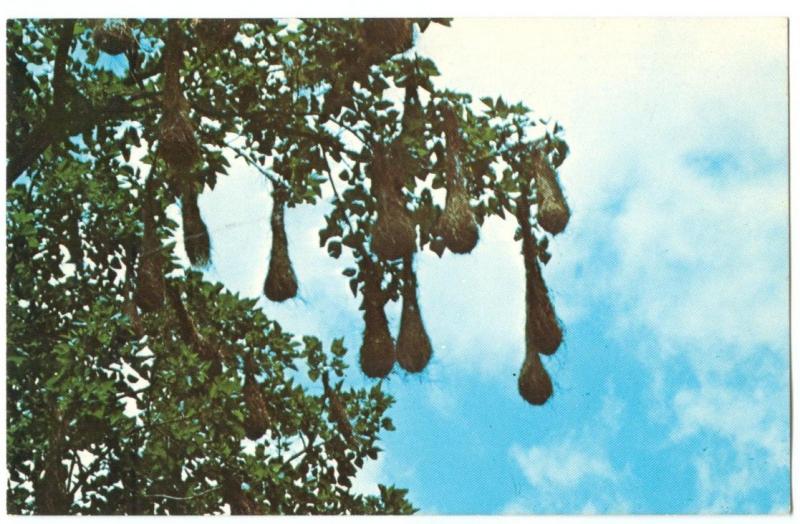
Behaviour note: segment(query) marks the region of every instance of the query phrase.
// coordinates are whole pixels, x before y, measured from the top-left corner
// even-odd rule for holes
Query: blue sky
[[[523,267],[510,222],[488,221],[473,255],[437,257],[426,252],[417,258],[421,308],[434,348],[434,360],[420,377],[394,372],[386,387],[398,400],[391,412],[398,430],[384,435],[384,453],[360,474],[356,488],[373,493],[377,482],[403,485],[423,513],[755,513],[789,511],[789,373],[786,25],[781,19],[515,19],[462,19],[448,29],[434,26],[418,40],[418,50],[434,59],[442,72],[438,85],[521,102],[563,123],[572,152],[560,176],[574,215],[565,233],[552,241],[553,258],[543,271],[566,332],[564,346],[544,363],[553,377],[556,393],[544,408],[529,407],[517,395],[515,375],[523,358]],[[285,304],[261,303],[268,315],[296,334],[315,334],[328,341],[344,335],[354,363],[363,324],[342,272],[347,261],[330,259],[317,243],[325,207],[290,209],[286,218],[292,256],[300,283],[300,298]],[[237,162],[232,174],[199,201],[212,236],[214,265],[207,274],[246,296],[258,296],[267,270],[269,188],[259,175]],[[368,384],[354,365],[349,378],[353,384]],[[399,321],[399,306],[388,310],[393,327]]]

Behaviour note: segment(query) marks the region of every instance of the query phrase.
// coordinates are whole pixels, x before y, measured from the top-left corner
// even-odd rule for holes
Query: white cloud
[[[606,458],[585,451],[580,444],[572,442],[565,442],[552,446],[535,446],[525,451],[515,446],[511,451],[512,455],[530,483],[534,488],[547,490],[554,489],[574,489],[579,483],[588,478],[593,477],[615,481],[616,476],[610,463]]]
[[[632,505],[624,494],[630,479],[630,473],[627,466],[613,465],[608,452],[614,446],[625,411],[625,404],[616,394],[612,383],[603,398],[601,409],[578,430],[552,437],[548,441],[525,448],[516,444],[512,446],[509,452],[528,482],[528,488],[519,492],[501,509],[504,514],[581,513],[628,513]]]

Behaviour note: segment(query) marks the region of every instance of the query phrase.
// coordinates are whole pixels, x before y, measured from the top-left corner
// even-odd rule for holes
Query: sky
[[[787,513],[789,506],[788,122],[786,24],[784,19],[456,19],[450,29],[435,25],[418,38],[417,51],[434,59],[442,73],[436,85],[525,103],[539,115],[560,121],[572,153],[559,172],[573,214],[566,231],[551,242],[552,259],[543,271],[565,331],[564,343],[555,356],[544,358],[556,391],[545,407],[528,406],[516,392],[516,376],[524,356],[524,270],[512,223],[491,219],[482,227],[480,243],[470,256],[421,254],[417,258],[420,307],[435,351],[432,361],[420,376],[395,371],[384,386],[397,400],[390,412],[398,431],[383,434],[383,453],[359,474],[355,489],[376,494],[378,482],[410,488],[409,499],[425,514],[546,513]],[[289,209],[286,218],[291,254],[300,284],[299,298],[282,304],[259,301],[267,314],[295,334],[315,334],[327,342],[343,335],[353,364],[347,380],[354,386],[370,384],[355,364],[361,340],[362,318],[342,273],[347,261],[330,259],[317,241],[326,206]],[[220,179],[215,190],[201,195],[200,207],[211,233],[213,265],[206,275],[249,297],[259,297],[268,265],[270,197],[267,183],[249,167],[236,162],[231,175]],[[399,305],[387,310],[394,331],[399,323]]]

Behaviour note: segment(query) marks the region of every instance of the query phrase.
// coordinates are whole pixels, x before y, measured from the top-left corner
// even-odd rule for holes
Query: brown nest
[[[298,287],[296,276],[289,256],[287,235],[285,229],[284,217],[285,195],[276,189],[273,193],[273,204],[271,217],[272,243],[268,273],[264,285],[264,294],[270,300],[280,302],[296,296]]]
[[[409,256],[416,250],[416,231],[410,211],[405,207],[405,200],[402,190],[404,181],[402,172],[400,168],[403,160],[398,150],[399,146],[394,144],[391,151],[388,155],[382,150],[377,151],[370,170],[371,182],[371,191],[377,201],[377,219],[372,229],[370,250],[383,260],[394,260]]]
[[[549,399],[553,392],[553,386],[549,375],[542,364],[539,354],[534,351],[527,351],[518,379],[518,390],[523,399],[534,405],[542,405]]]
[[[143,207],[144,229],[135,296],[135,303],[146,313],[152,312],[161,308],[165,299],[165,284],[163,272],[163,264],[161,248],[161,244],[157,234],[155,221],[151,211],[152,205],[148,203]],[[147,201],[151,199],[150,195],[146,197]]]
[[[211,51],[215,51],[230,45],[237,34],[240,26],[240,20],[236,19],[201,19],[196,21],[195,28],[197,35],[204,47]]]
[[[240,481],[229,476],[223,483],[223,494],[224,500],[228,503],[232,515],[256,515],[260,514],[258,506],[252,498],[242,490]]]
[[[410,211],[405,206],[403,202],[391,197],[388,197],[379,202],[378,216],[372,231],[372,236],[370,246],[371,251],[380,258],[385,261],[400,259],[413,253],[416,248],[416,232]]]
[[[182,198],[182,214],[184,247],[190,262],[193,266],[200,267],[208,266],[210,258],[210,240],[208,231],[206,225],[203,220],[198,205],[198,195],[193,183],[189,182],[184,192]]]
[[[338,431],[348,442],[352,437],[352,426],[343,403],[337,391],[332,388],[329,383],[329,378],[327,372],[322,375],[322,378],[325,395],[328,399],[329,416],[328,420],[335,423]]]
[[[524,253],[524,260],[526,271],[526,344],[529,349],[547,355],[554,354],[562,342],[563,334],[552,304],[547,287],[544,281],[536,254],[533,249],[527,248]]]
[[[370,18],[364,20],[361,27],[361,34],[363,51],[369,58],[371,63],[378,63],[396,54],[404,52],[413,47],[413,39],[412,20],[403,18]]]
[[[368,274],[364,287],[364,310],[365,328],[363,336],[363,341],[360,351],[360,366],[365,375],[371,378],[384,378],[391,372],[396,358],[394,343],[390,333],[380,293],[380,275]]]
[[[536,182],[537,206],[537,221],[544,230],[554,235],[560,233],[565,229],[570,217],[570,211],[568,207],[555,171],[546,160],[536,159],[534,170],[534,175]]]
[[[267,406],[260,388],[254,378],[248,376],[243,390],[247,414],[244,423],[246,437],[252,440],[257,440],[265,434],[268,428],[269,422],[269,416]]]
[[[191,123],[185,111],[174,107],[166,107],[159,124],[159,153],[171,169],[181,173],[189,171],[196,164],[200,157],[200,148]]]
[[[218,376],[221,372],[222,356],[218,349],[211,344],[204,340],[198,331],[195,324],[181,299],[179,291],[172,284],[167,287],[167,294],[175,311],[178,322],[179,333],[184,343],[192,347],[201,359],[211,363],[209,374],[211,378]]]
[[[101,51],[110,55],[118,55],[136,47],[136,40],[130,28],[123,22],[105,22],[93,30],[92,37],[95,44]]]
[[[479,237],[479,229],[475,217],[474,212],[469,203],[469,196],[461,181],[456,180],[448,188],[444,212],[438,221],[438,231],[444,241],[445,246],[452,252],[456,254],[466,254],[471,252],[477,244]]]
[[[447,248],[452,252],[458,254],[467,254],[473,250],[479,240],[479,228],[475,218],[475,214],[469,202],[469,195],[466,188],[460,156],[463,146],[463,142],[458,129],[458,120],[452,108],[445,107],[443,113],[446,141],[447,193],[444,211],[437,225],[438,232],[442,237]]]
[[[403,302],[400,329],[397,344],[397,360],[400,366],[408,372],[415,373],[422,371],[428,363],[432,354],[431,343],[423,323],[417,299],[417,292],[416,277],[413,271],[412,262],[409,256],[405,261],[404,271],[406,278],[402,293]]]

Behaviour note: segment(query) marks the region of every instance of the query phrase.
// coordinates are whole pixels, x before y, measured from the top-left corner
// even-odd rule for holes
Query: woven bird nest
[[[252,440],[257,440],[265,434],[269,425],[269,413],[260,387],[253,377],[248,376],[243,391],[245,401],[245,405],[247,414],[244,423],[246,437]]]
[[[159,152],[171,169],[183,173],[191,170],[200,158],[200,148],[191,123],[185,111],[175,107],[166,107],[159,124]]]
[[[523,399],[534,405],[542,405],[549,399],[553,392],[553,386],[549,375],[542,364],[539,354],[534,351],[527,351],[518,379],[518,390]]]
[[[362,345],[360,349],[360,365],[362,370],[368,377],[375,378],[385,377],[391,372],[396,358],[394,342],[389,331],[388,322],[384,310],[383,301],[380,297],[380,275],[369,273],[366,278],[363,291],[364,297],[364,312],[365,327]]]
[[[207,266],[210,260],[210,240],[208,231],[200,213],[198,202],[198,195],[193,182],[187,183],[182,196],[182,216],[184,247],[190,262],[193,266],[200,267]]]
[[[92,32],[92,38],[96,46],[102,51],[110,55],[118,55],[135,48],[136,44],[136,40],[130,28],[123,21],[105,21],[96,27]]]
[[[147,203],[143,208],[144,230],[142,242],[135,294],[135,303],[146,313],[152,312],[161,308],[165,299],[165,283],[163,271],[162,247],[156,231],[156,226],[152,212],[152,203]],[[147,195],[145,199],[150,200],[151,196]]]
[[[376,153],[370,172],[371,180],[371,191],[377,201],[377,219],[372,229],[370,248],[373,253],[383,260],[396,260],[412,254],[416,249],[416,229],[410,212],[405,205],[405,198],[402,192],[403,182],[403,173],[399,170],[401,158],[397,153],[387,154],[379,149]],[[398,149],[396,144],[393,149]]]
[[[412,20],[403,18],[366,18],[361,27],[361,36],[365,53],[369,56],[371,62],[376,63],[384,60],[396,54],[404,52],[413,47],[413,35]]]
[[[201,19],[195,21],[194,25],[197,35],[204,47],[213,51],[229,46],[237,34],[240,26],[240,20],[234,19]]]
[[[180,293],[174,285],[169,285],[167,288],[167,294],[174,310],[178,321],[178,327],[180,336],[184,343],[192,347],[201,359],[212,364],[209,370],[209,376],[213,378],[221,374],[222,356],[219,350],[203,338],[198,331],[195,324],[185,306],[180,296]]]
[[[289,256],[288,241],[285,228],[284,217],[285,201],[286,197],[282,190],[275,190],[273,194],[273,204],[271,217],[272,243],[268,273],[264,285],[264,294],[270,300],[280,302],[296,296],[298,288],[297,279]]]
[[[545,355],[551,355],[555,353],[563,340],[563,333],[555,313],[554,308],[550,299],[548,290],[543,278],[536,253],[533,249],[526,249],[524,253],[524,260],[526,271],[526,344],[530,350],[534,350]]]
[[[469,195],[466,188],[463,169],[460,156],[463,146],[463,142],[458,130],[458,120],[452,109],[445,107],[443,113],[446,141],[447,193],[445,208],[437,225],[437,229],[444,241],[445,246],[452,252],[458,254],[466,254],[471,252],[477,244],[479,237],[479,229],[474,212],[469,202]]]
[[[554,235],[560,233],[565,229],[570,217],[570,212],[554,169],[545,159],[537,158],[534,162],[534,168],[533,172],[536,183],[537,207],[537,221],[544,230]]]
[[[417,293],[416,276],[413,271],[411,258],[405,261],[404,271],[406,278],[402,293],[403,301],[400,327],[397,344],[397,360],[400,366],[408,372],[415,373],[422,371],[428,363],[432,354],[432,348],[431,343],[423,323],[417,299]]]
[[[352,426],[343,403],[337,391],[330,386],[327,372],[322,375],[323,384],[325,395],[328,400],[328,405],[329,413],[328,420],[335,423],[338,431],[348,442],[352,437]]]

